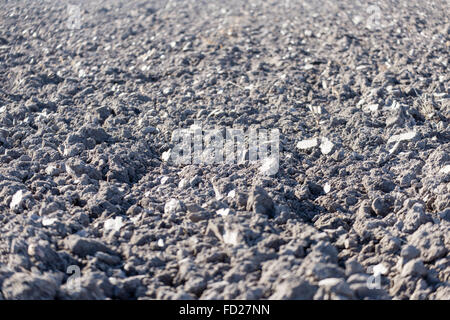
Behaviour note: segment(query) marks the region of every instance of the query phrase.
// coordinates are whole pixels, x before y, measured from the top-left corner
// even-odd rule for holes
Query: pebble
[[[335,147],[335,146],[328,138],[324,137],[321,142],[320,147],[320,151],[321,149],[322,154],[327,155],[333,152]]]
[[[416,131],[409,131],[401,134],[395,135],[394,135],[389,138],[387,143],[389,144],[391,143],[405,141],[411,141],[415,139],[418,136]]]
[[[104,227],[105,231],[113,230],[118,232],[123,226],[125,224],[122,217],[118,216],[117,217],[108,219],[104,223]]]
[[[24,190],[19,190],[14,194],[10,203],[10,209],[13,210],[19,210],[23,203],[24,196],[23,191]]]
[[[297,148],[302,150],[309,149],[316,147],[319,145],[319,139],[317,138],[311,138],[313,139],[303,140],[298,142],[297,144]]]

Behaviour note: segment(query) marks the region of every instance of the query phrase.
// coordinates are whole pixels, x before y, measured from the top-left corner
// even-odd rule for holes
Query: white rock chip
[[[55,218],[50,218],[46,217],[42,219],[42,225],[45,226],[50,226],[52,225],[57,221],[59,220]]]
[[[327,155],[333,152],[334,148],[334,144],[327,138],[325,136],[322,140],[320,147],[322,154]]]
[[[410,131],[408,132],[396,135],[391,136],[388,141],[387,144],[391,143],[403,141],[408,141],[412,140],[417,136],[417,132],[415,131]]]
[[[170,178],[167,176],[163,176],[160,181],[160,185],[161,184],[163,185],[167,183]]]
[[[220,191],[218,187],[215,183],[211,183],[213,184],[213,189],[215,193],[216,200],[220,201],[224,197]]]
[[[166,151],[162,153],[162,157],[161,157],[164,162],[168,162],[171,156],[171,150],[167,150],[169,151]]]
[[[265,158],[262,162],[262,166],[259,168],[259,172],[263,175],[267,175],[268,176],[273,175],[277,173],[279,168],[279,161],[278,157],[274,156],[270,157]]]
[[[319,145],[319,139],[317,138],[313,138],[311,139],[303,140],[298,142],[297,144],[297,148],[303,150],[304,150],[316,147]]]
[[[236,194],[236,192],[234,189],[230,191],[227,195],[227,197],[232,199],[235,198]]]
[[[47,167],[46,167],[45,171],[47,175],[52,176],[54,176],[58,174],[61,170],[54,165],[53,166],[52,164]]]
[[[21,189],[14,194],[10,203],[10,209],[14,210],[19,209],[23,202],[23,192]]]
[[[228,208],[223,208],[218,210],[217,209],[217,214],[223,217],[225,217],[229,215],[230,213],[230,209]]]
[[[173,198],[171,199],[165,203],[164,209],[164,213],[167,214],[173,214],[179,212],[184,211],[183,206],[183,204],[178,200]]]
[[[338,278],[327,278],[320,281],[318,282],[319,286],[324,287],[331,287],[335,286],[341,282],[342,280]]]
[[[108,231],[108,230],[112,230],[119,231],[122,227],[124,224],[123,218],[119,216],[115,218],[111,218],[105,221],[104,225],[104,229]]]
[[[385,265],[381,263],[372,267],[372,272],[374,276],[382,275],[387,273],[388,271],[388,269],[384,266]]]
[[[450,165],[448,165],[444,166],[444,167],[440,169],[440,173],[446,174],[450,173]]]
[[[234,246],[238,245],[239,243],[239,234],[238,230],[229,230],[227,229],[223,235],[223,239],[224,243],[233,245]]]
[[[379,104],[371,104],[367,106],[367,109],[372,112],[375,112],[379,110]]]

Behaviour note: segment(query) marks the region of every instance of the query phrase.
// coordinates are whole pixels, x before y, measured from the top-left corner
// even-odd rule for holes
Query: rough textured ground
[[[450,187],[449,72],[450,27],[447,1],[314,1],[314,5],[295,1],[72,1],[81,8],[81,29],[69,29],[66,1],[1,1],[0,13],[0,299],[178,299],[449,299]],[[174,147],[170,137],[176,128],[189,128],[197,120],[204,128],[225,127],[280,129],[279,173],[264,177],[255,163],[178,166],[162,160],[163,153]],[[309,146],[303,141],[314,138],[325,146]],[[79,266],[80,286],[74,286]]]

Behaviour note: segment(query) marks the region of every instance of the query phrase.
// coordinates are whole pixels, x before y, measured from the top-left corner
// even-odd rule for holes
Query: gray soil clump
[[[308,1],[161,1],[0,1],[0,299],[450,299],[450,101],[449,82],[450,25],[448,1],[395,1]],[[177,129],[196,131],[237,128],[245,132],[245,141],[250,141],[252,129],[279,130],[278,157],[254,163],[249,160],[254,149],[245,150],[236,161],[189,163],[172,161],[178,144],[172,139]]]

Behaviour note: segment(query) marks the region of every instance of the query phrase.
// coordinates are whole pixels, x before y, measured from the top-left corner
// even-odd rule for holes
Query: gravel
[[[449,299],[450,193],[449,66],[450,27],[448,2],[391,1],[368,1],[200,1],[59,1],[0,1],[0,299]],[[214,143],[231,131],[243,133],[235,136],[238,157],[226,162],[233,150],[225,143],[221,161],[211,162]],[[175,139],[180,129],[191,133],[193,162],[175,158],[182,144]],[[197,149],[197,133],[205,134],[204,149]],[[259,149],[253,145],[257,129]],[[261,161],[265,148],[272,153]]]

